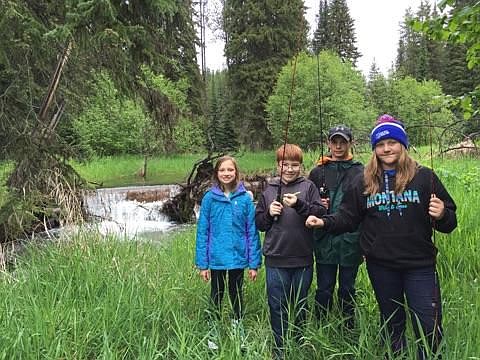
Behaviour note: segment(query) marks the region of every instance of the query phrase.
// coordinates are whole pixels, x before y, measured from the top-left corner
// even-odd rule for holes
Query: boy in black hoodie
[[[259,199],[256,209],[256,223],[258,230],[266,232],[263,247],[263,253],[265,257],[267,292],[271,324],[275,342],[274,357],[283,359],[284,341],[288,328],[289,306],[293,305],[293,314],[295,326],[295,339],[299,339],[306,319],[307,303],[307,294],[312,281],[313,273],[313,230],[305,227],[305,221],[310,214],[320,216],[326,213],[325,208],[321,205],[318,191],[314,183],[300,176],[303,158],[303,153],[297,145],[287,144],[278,149],[276,153],[278,178],[273,179],[267,186]]]

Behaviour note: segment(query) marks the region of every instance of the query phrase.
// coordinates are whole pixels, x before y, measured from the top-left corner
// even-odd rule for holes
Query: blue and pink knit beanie
[[[376,124],[370,135],[371,144],[373,150],[379,141],[386,139],[393,139],[399,142],[406,148],[408,148],[409,143],[407,134],[404,127],[403,123],[392,116],[387,114],[384,114],[377,118]]]

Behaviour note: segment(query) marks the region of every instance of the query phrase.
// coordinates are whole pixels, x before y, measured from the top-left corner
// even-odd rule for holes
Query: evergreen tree
[[[356,38],[354,26],[354,20],[351,18],[346,0],[333,0],[328,9],[328,20],[327,22],[329,30],[329,39],[327,42],[332,50],[339,55],[342,60],[347,60],[355,65],[357,60],[361,55],[355,45],[356,41]]]
[[[266,122],[265,105],[276,81],[280,69],[300,50],[305,48],[308,25],[304,17],[305,8],[302,0],[272,0],[261,2],[253,0],[227,0],[224,6],[224,27],[226,40],[225,53],[228,69],[228,79],[231,98],[229,105],[230,121],[235,124],[238,129],[241,142],[251,148],[269,148],[271,144],[271,138]]]
[[[379,70],[374,60],[371,66],[369,73],[367,87],[367,97],[368,101],[372,104],[379,114],[388,112],[388,85],[387,80],[383,74]]]
[[[224,71],[220,71],[212,73],[207,72],[207,84],[209,91],[209,125],[207,129],[206,139],[207,139],[206,147],[209,152],[221,152],[225,153],[237,151],[239,147],[239,143],[236,129],[232,121],[232,117],[227,117],[227,90]]]
[[[328,12],[328,5],[327,0],[319,0],[319,12],[317,16],[317,28],[313,34],[312,45],[312,49],[314,54],[318,54],[321,50],[327,50],[331,48],[329,35]]]
[[[468,47],[473,44],[468,43],[464,44],[460,43],[452,44],[448,43],[446,46],[446,63],[445,80],[443,84],[444,89],[447,94],[458,96],[471,92],[480,84],[480,69],[478,66],[472,69],[468,69],[466,56]],[[474,5],[478,1],[470,0],[457,0],[454,7],[450,13],[454,14],[463,10],[465,7]]]
[[[425,79],[426,73],[426,65],[427,61],[426,44],[424,40],[424,37],[414,31],[408,24],[414,17],[412,11],[409,7],[404,14],[404,21],[401,25],[400,32],[399,46],[397,56],[396,70],[401,77],[410,76],[418,80]]]
[[[445,84],[445,76],[447,56],[446,51],[446,47],[444,43],[427,37],[427,50],[429,55],[428,58],[428,73],[427,78],[439,81],[444,87]],[[438,13],[436,4],[435,4],[432,12],[428,19],[437,17],[439,15]]]

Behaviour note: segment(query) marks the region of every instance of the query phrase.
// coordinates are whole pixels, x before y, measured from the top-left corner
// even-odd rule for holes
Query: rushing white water
[[[86,209],[88,213],[93,219],[94,224],[103,235],[112,234],[121,235],[131,238],[144,233],[162,233],[171,230],[176,224],[170,221],[166,215],[162,214],[161,210],[165,201],[174,196],[179,192],[180,188],[175,185],[160,185],[158,186],[128,187],[99,189],[85,196]],[[158,201],[148,202],[139,202],[135,200],[127,200],[127,194],[132,192],[160,192],[166,195],[164,199]]]

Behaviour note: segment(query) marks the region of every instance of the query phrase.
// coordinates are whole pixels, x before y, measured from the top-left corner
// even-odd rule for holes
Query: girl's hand
[[[257,270],[253,269],[250,269],[248,272],[248,276],[251,281],[255,281],[257,277]]]
[[[207,268],[207,270],[200,270],[199,274],[202,279],[206,282],[208,282],[210,279],[210,272]]]
[[[269,211],[270,216],[274,217],[280,215],[282,211],[283,207],[281,203],[277,201],[274,201],[270,204]]]
[[[305,223],[305,226],[308,228],[323,228],[324,224],[324,221],[320,218],[317,217],[313,215],[310,215],[307,219]]]
[[[429,214],[433,219],[438,220],[442,219],[444,215],[445,211],[445,207],[444,203],[441,199],[437,198],[435,194],[432,194],[431,197],[429,204]]]

